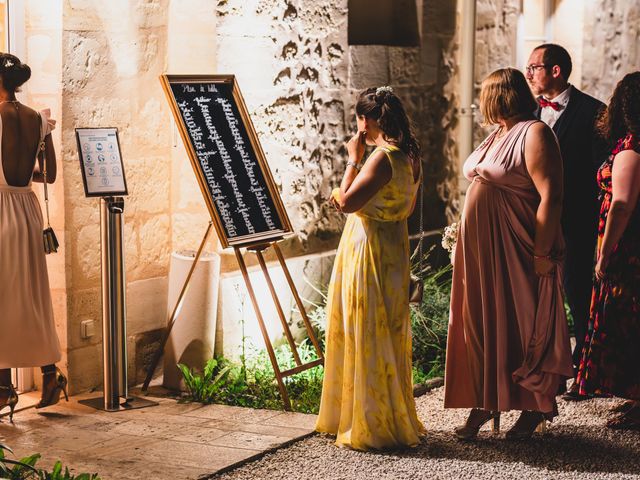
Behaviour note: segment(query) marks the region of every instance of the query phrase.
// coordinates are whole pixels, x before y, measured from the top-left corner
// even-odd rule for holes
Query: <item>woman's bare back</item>
[[[20,103],[14,102],[0,103],[0,115],[2,123],[1,155],[1,164],[6,182],[12,186],[25,186],[29,184],[33,173],[41,133],[39,116],[36,111]]]

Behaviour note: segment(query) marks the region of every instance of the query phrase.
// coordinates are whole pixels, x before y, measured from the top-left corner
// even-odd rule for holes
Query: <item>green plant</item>
[[[70,473],[67,467],[64,468],[64,474],[62,471],[62,465],[60,461],[57,461],[54,466],[51,472],[39,471],[41,475],[41,480],[100,480],[100,477],[96,474],[82,473],[78,475],[74,475]]]
[[[61,462],[57,461],[51,471],[36,469],[35,464],[42,456],[37,453],[31,455],[20,460],[13,460],[6,458],[4,451],[13,453],[9,447],[0,443],[0,480],[25,480],[29,479],[50,480],[101,480],[97,474],[82,473],[77,475],[70,473],[68,467],[64,467],[64,474],[62,471],[63,467]]]
[[[195,401],[206,403],[212,403],[221,388],[223,388],[226,382],[225,378],[231,370],[231,365],[223,365],[223,361],[213,358],[208,360],[204,367],[202,376],[196,373],[186,365],[182,364],[177,365],[183,376],[190,397]]]
[[[259,350],[249,347],[254,351],[238,364],[222,358],[210,359],[201,374],[195,372],[184,365],[179,365],[188,390],[187,400],[205,403],[220,403],[255,408],[281,409],[282,405],[278,386],[273,368],[266,350]],[[294,411],[306,413],[318,413],[323,374],[322,367],[318,366],[288,377],[284,379]],[[281,370],[292,368],[296,365],[292,352],[288,345],[282,345],[275,348],[274,352]],[[303,342],[297,348],[301,361],[307,363],[317,358],[315,349]]]
[[[0,443],[0,479],[19,480],[31,478],[38,475],[38,471],[33,467],[41,455],[35,454],[20,460],[14,460],[6,458],[5,451],[12,453],[14,452],[7,446]]]
[[[433,249],[429,249],[423,261],[424,268],[418,273],[424,282],[424,294],[422,303],[418,306],[411,309],[412,332],[413,342],[413,368],[423,373],[425,379],[444,375],[444,367],[449,315],[451,287],[451,264],[434,270],[428,261],[428,257]],[[416,375],[414,372],[414,383],[421,383],[415,381]]]

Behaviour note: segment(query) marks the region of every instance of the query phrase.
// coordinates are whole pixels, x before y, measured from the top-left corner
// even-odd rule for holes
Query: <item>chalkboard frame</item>
[[[221,244],[223,248],[234,247],[242,247],[275,241],[282,239],[285,235],[293,232],[290,221],[268,165],[257,135],[238,85],[235,75],[229,74],[192,75],[162,74],[160,80],[182,139],[203,196]],[[268,192],[276,210],[282,229],[228,238],[221,219],[209,191],[203,171],[171,87],[172,84],[183,84],[185,83],[199,83],[228,84],[232,86],[232,95],[240,114],[242,123],[247,133],[259,167],[264,178]]]

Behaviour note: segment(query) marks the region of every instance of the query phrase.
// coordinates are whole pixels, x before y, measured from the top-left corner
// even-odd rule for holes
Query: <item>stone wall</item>
[[[477,1],[476,22],[475,80],[476,90],[476,99],[475,104],[479,106],[480,87],[483,79],[492,72],[500,68],[516,66],[516,45],[518,16],[520,12],[520,0],[481,0]],[[481,125],[482,119],[478,110],[476,117],[474,133],[475,145],[479,144],[482,140],[493,127],[486,128]]]
[[[100,281],[100,205],[98,199],[85,199],[79,167],[74,134],[75,127],[118,126],[130,195],[125,200],[124,231],[127,290],[129,370],[133,381],[136,368],[136,345],[145,344],[139,340],[165,324],[166,280],[171,242],[171,204],[170,200],[171,144],[168,109],[157,76],[165,70],[169,0],[139,0],[112,2],[92,0],[68,0],[63,3],[62,52],[62,142],[61,161],[64,178],[66,232],[67,321],[68,365],[72,391],[81,391],[101,384],[102,368]],[[95,320],[96,336],[86,339],[80,337],[80,322],[87,319]]]
[[[586,91],[604,101],[608,101],[617,83],[627,73],[640,70],[640,0],[598,0],[590,2],[585,2],[582,83]]]

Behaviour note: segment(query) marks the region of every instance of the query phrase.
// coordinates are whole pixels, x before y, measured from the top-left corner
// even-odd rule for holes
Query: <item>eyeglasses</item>
[[[525,69],[527,74],[529,75],[533,75],[535,70],[538,69],[542,68],[546,68],[549,66],[545,64],[529,64],[531,65],[527,65]]]

